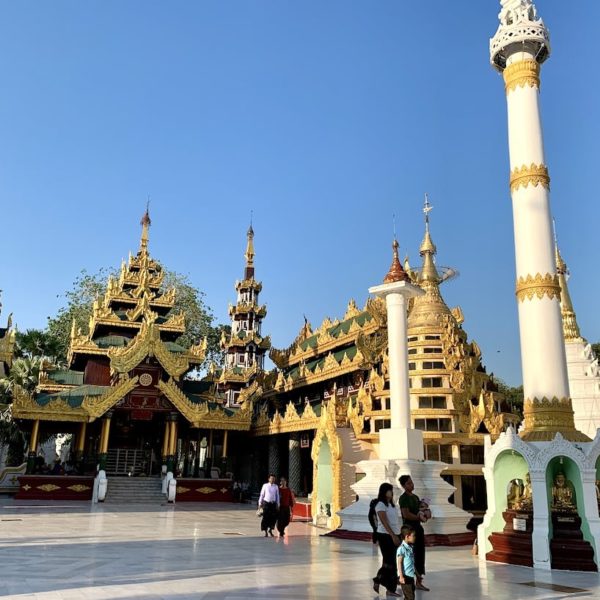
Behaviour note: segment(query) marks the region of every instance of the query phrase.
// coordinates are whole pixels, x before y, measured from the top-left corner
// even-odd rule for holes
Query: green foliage
[[[50,361],[54,363],[58,362],[61,355],[61,347],[58,339],[51,333],[47,331],[36,329],[29,329],[24,332],[17,331],[16,338],[15,356],[21,358],[45,357]]]
[[[83,331],[87,330],[89,319],[92,313],[92,306],[95,299],[105,293],[106,285],[109,275],[116,275],[116,271],[102,268],[96,274],[89,274],[86,270],[82,270],[75,280],[71,289],[66,291],[64,295],[66,303],[58,312],[56,316],[48,319],[47,333],[56,340],[58,355],[62,360],[66,361],[70,340],[71,329],[73,320]]]
[[[504,395],[507,401],[515,412],[517,412],[522,415],[523,411],[524,397],[524,391],[522,385],[516,387],[510,386],[500,379],[496,379],[495,381],[498,386],[499,391]]]
[[[18,466],[23,463],[25,454],[26,441],[23,434],[12,420],[10,413],[10,409],[6,406],[0,405],[0,446],[8,446],[8,451],[6,461],[6,466]]]
[[[14,360],[8,375],[0,379],[0,401],[7,403],[12,400],[12,395],[16,385],[24,389],[30,392],[34,390],[38,382],[39,375],[42,357],[22,357]]]
[[[600,358],[600,342],[596,342],[596,343],[591,344],[592,349],[596,357]]]

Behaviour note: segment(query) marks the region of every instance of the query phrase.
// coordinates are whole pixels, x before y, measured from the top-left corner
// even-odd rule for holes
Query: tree
[[[596,342],[596,343],[591,344],[592,349],[596,357],[600,358],[600,342]]]
[[[16,338],[15,355],[20,358],[26,358],[43,357],[54,363],[58,362],[61,355],[61,346],[59,341],[51,332],[38,329],[29,329],[24,332],[17,331]]]
[[[40,368],[43,358],[38,356],[36,357],[28,357],[18,358],[14,360],[7,376],[0,379],[0,398],[7,403],[11,401],[16,385],[31,393],[38,384]]]
[[[43,359],[38,356],[32,357],[22,357],[14,360],[8,375],[0,379],[0,426],[0,445],[8,445],[7,466],[18,466],[23,462],[25,446],[25,439],[22,433],[12,419],[10,403],[12,402],[15,387],[19,386],[29,392],[34,390],[38,382],[40,367]]]
[[[512,408],[522,415],[523,411],[524,397],[524,392],[523,385],[517,386],[510,386],[500,379],[496,378],[496,383],[498,386],[498,390],[505,396],[506,400]]]
[[[199,343],[206,335],[208,341],[207,358],[220,363],[222,359],[219,347],[220,329],[213,325],[214,316],[204,300],[204,293],[192,285],[187,276],[163,268],[164,276],[162,292],[172,288],[176,289],[174,312],[184,312],[186,321],[186,332],[176,341],[184,347]],[[117,275],[117,271],[103,268],[93,275],[83,270],[74,281],[72,289],[65,292],[66,304],[58,312],[56,316],[49,318],[47,332],[51,339],[56,341],[60,359],[66,360],[70,341],[71,329],[73,320],[85,332],[92,312],[94,299],[105,294],[108,277]]]

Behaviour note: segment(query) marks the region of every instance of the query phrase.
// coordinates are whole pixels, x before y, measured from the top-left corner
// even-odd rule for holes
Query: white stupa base
[[[410,475],[415,485],[415,493],[420,497],[427,497],[431,499],[430,508],[432,512],[432,519],[424,525],[425,534],[443,536],[468,533],[466,526],[473,515],[449,503],[448,498],[456,489],[441,478],[440,474],[448,465],[440,462],[399,459],[394,460],[378,459],[359,462],[356,466],[358,472],[363,472],[367,475],[351,487],[357,494],[359,499],[338,513],[342,519],[341,529],[356,532],[372,532],[368,520],[369,504],[372,499],[377,497],[380,483],[389,482],[394,488],[394,498],[396,502],[403,492],[398,480],[401,475]]]
[[[412,460],[419,461],[424,461],[424,454],[423,435],[420,430],[401,428],[388,428],[379,431],[380,450],[379,455],[381,459],[390,460],[394,460],[398,457],[405,457]]]

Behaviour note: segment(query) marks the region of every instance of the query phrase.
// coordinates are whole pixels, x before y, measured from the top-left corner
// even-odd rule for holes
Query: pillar
[[[173,473],[176,465],[177,441],[177,435],[178,431],[177,424],[178,415],[173,413],[169,415],[168,438],[167,463],[167,471]]]
[[[269,436],[268,455],[268,467],[269,473],[266,474],[267,476],[272,473],[277,477],[281,474],[279,473],[280,469],[279,445],[277,436],[273,435]],[[266,480],[266,477],[263,478]]]
[[[390,395],[391,428],[398,428],[407,429],[411,428],[410,397],[408,374],[407,323],[406,315],[407,311],[405,297],[400,293],[390,293],[385,296],[387,312]]]
[[[164,465],[166,465],[167,459],[169,453],[170,433],[170,427],[171,423],[167,416],[165,420],[165,426],[163,438],[161,457],[162,463]]]
[[[228,444],[228,432],[226,429],[224,432],[223,442],[222,453],[222,458],[225,459],[227,458]]]
[[[383,284],[369,289],[370,293],[385,299],[387,312],[391,428],[380,430],[380,459],[405,459],[424,460],[424,454],[422,433],[411,428],[410,392],[409,387],[408,363],[407,318],[407,298],[423,295],[424,291],[410,282],[399,261],[398,254],[398,242],[394,239],[392,264]]]
[[[102,420],[102,426],[100,438],[100,445],[98,458],[99,470],[106,470],[106,464],[108,452],[108,445],[110,432],[110,428],[112,415],[112,411],[108,411],[104,416]]]
[[[288,448],[289,446],[288,471],[288,486],[297,495],[301,490],[301,463],[300,440],[300,433],[291,433],[289,437]]]
[[[84,455],[85,451],[85,446],[87,431],[87,422],[83,421],[80,425],[79,431],[77,435],[75,448],[74,455],[74,462],[78,473],[82,474],[83,472],[85,457]]]
[[[512,200],[516,267],[516,284],[524,394],[524,424],[520,436],[527,441],[550,441],[558,431],[569,441],[588,441],[587,437],[575,429],[572,405],[570,398],[560,303],[561,290],[556,270],[550,201],[550,178],[545,156],[539,103],[540,93],[540,67],[550,54],[548,33],[530,0],[517,4],[502,0],[499,29],[490,44],[492,65],[503,74],[507,104],[510,169],[509,186]]]
[[[37,455],[37,449],[39,437],[39,427],[40,423],[39,420],[34,420],[32,424],[32,429],[30,437],[29,444],[27,466],[27,473],[30,474],[34,473],[35,467],[35,463]]]

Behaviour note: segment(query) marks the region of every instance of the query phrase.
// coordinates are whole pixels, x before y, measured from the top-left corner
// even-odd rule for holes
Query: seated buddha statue
[[[523,510],[531,510],[533,506],[532,497],[532,489],[530,475],[528,472],[526,476],[522,495],[520,500],[520,504],[519,508]]]
[[[524,489],[523,480],[519,479],[514,479],[509,482],[508,488],[507,499],[507,505],[509,509],[518,509],[520,504]]]
[[[566,478],[563,472],[559,471],[556,475],[552,489],[552,510],[560,512],[576,512],[575,500],[575,496],[572,483],[568,480]]]

